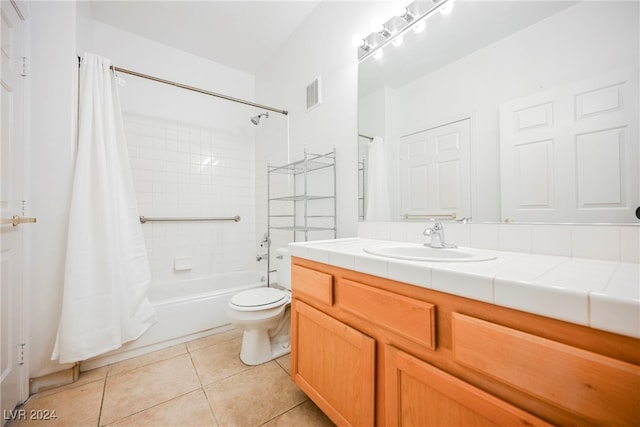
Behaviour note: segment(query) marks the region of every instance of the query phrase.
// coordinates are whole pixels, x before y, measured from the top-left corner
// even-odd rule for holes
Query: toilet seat
[[[233,308],[239,311],[254,311],[265,310],[277,307],[285,304],[289,301],[289,296],[286,292],[273,288],[257,288],[238,293],[232,297],[229,305]]]

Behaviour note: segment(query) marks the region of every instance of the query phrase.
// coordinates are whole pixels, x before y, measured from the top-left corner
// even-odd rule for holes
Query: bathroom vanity
[[[291,376],[301,389],[338,425],[372,426],[419,425],[634,425],[640,422],[640,339],[632,334],[622,334],[511,308],[477,297],[461,296],[454,283],[450,292],[432,287],[445,273],[457,278],[473,291],[474,282],[481,288],[483,276],[493,276],[492,286],[509,263],[498,253],[496,260],[473,267],[403,261],[371,255],[363,251],[363,238],[292,244]]]

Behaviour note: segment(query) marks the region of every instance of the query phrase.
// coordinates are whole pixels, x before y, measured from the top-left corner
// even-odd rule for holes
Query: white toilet
[[[258,365],[286,354],[290,352],[290,303],[291,299],[290,266],[290,256],[286,248],[276,249],[278,255],[277,268],[277,284],[280,289],[274,287],[253,289],[241,292],[233,296],[228,306],[228,313],[231,323],[243,332],[243,337],[240,358],[246,365]]]

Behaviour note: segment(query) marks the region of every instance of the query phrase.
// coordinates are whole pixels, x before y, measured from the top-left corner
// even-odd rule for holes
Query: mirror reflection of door
[[[401,207],[403,219],[447,218],[461,218],[470,216],[471,199],[470,194],[470,118],[446,124],[401,137],[401,163],[400,167],[401,185]]]
[[[637,166],[639,157],[638,138],[638,104],[631,101],[638,92],[638,67],[630,67],[607,73],[582,81],[511,101],[500,106],[502,215],[504,219],[526,222],[542,221],[549,222],[593,222],[634,223],[635,209],[640,203],[640,180]]]

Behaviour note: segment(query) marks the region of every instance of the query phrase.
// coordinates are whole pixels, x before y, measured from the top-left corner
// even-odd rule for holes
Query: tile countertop
[[[513,252],[481,250],[495,254],[496,260],[472,262],[440,262],[408,261],[372,255],[364,252],[363,248],[384,244],[401,244],[402,242],[357,238],[314,241],[289,244],[290,255],[322,263],[494,304],[640,339],[640,264],[519,253]]]

